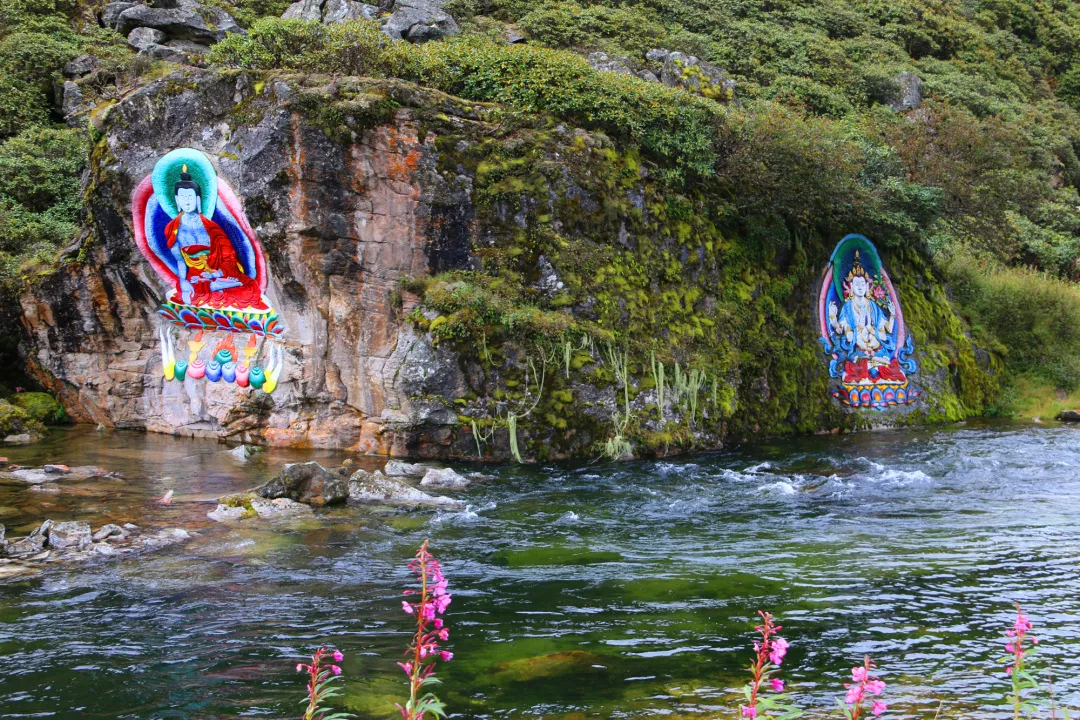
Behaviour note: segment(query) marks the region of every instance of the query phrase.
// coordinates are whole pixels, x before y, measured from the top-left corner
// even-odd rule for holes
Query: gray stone
[[[89,547],[92,543],[92,533],[91,526],[85,522],[70,521],[55,524],[48,530],[48,543],[51,548],[58,550],[72,548],[80,550]]]
[[[38,537],[47,538],[49,530],[50,530],[54,523],[51,519],[46,519],[41,525],[30,533],[29,537]]]
[[[218,504],[214,511],[207,513],[207,517],[217,522],[229,522],[239,520],[243,518],[248,511],[242,507],[236,507]]]
[[[140,529],[138,528],[140,527],[135,524],[131,523],[124,523],[122,527],[127,530],[135,530]]]
[[[1071,423],[1076,422],[1080,422],[1080,411],[1074,410],[1065,410],[1058,413],[1055,419],[1062,422],[1067,422]]]
[[[392,459],[387,462],[382,471],[384,475],[392,477],[423,477],[433,466],[429,464],[421,463],[411,463],[394,459]]]
[[[70,78],[83,76],[88,74],[96,68],[97,64],[97,59],[90,55],[82,55],[68,62],[63,69],[63,74]]]
[[[68,80],[63,83],[62,88],[62,96],[61,107],[64,118],[75,114],[82,108],[84,97],[82,90],[75,82]]]
[[[56,475],[63,474],[67,474],[71,472],[70,467],[60,464],[47,464],[42,467],[43,472]]]
[[[654,48],[646,52],[646,59],[652,62],[663,63],[671,53],[671,51],[660,48]]]
[[[655,82],[659,84],[660,80],[651,70],[645,69],[638,72],[637,76],[642,79],[651,82]]]
[[[311,506],[285,498],[277,498],[270,500],[259,498],[253,498],[250,505],[260,518],[271,519],[309,515],[314,514]]]
[[[898,93],[895,99],[890,105],[894,111],[915,110],[921,106],[922,97],[921,90],[921,78],[912,72],[902,72],[895,79],[899,89]]]
[[[46,538],[41,535],[24,537],[8,543],[5,549],[6,553],[10,556],[21,556],[39,552],[45,547]]]
[[[106,524],[99,529],[92,537],[93,541],[98,542],[114,536],[123,537],[125,534],[123,529],[117,525],[113,524]]]
[[[218,8],[190,4],[176,8],[156,8],[138,4],[122,11],[117,21],[117,30],[126,35],[136,28],[151,28],[162,31],[168,38],[190,40],[207,45],[223,40],[228,33],[246,33],[228,13]]]
[[[22,468],[0,472],[0,478],[20,481],[35,484],[53,482],[58,479],[58,475],[41,469]],[[66,481],[80,481],[104,475],[105,470],[92,466],[75,466],[62,475],[62,479]]]
[[[22,433],[20,434],[15,434],[4,437],[3,442],[7,444],[29,444],[35,441],[30,433]]]
[[[427,471],[420,483],[420,487],[428,487],[436,489],[453,490],[458,490],[465,489],[470,484],[469,480],[456,472],[453,469],[447,468],[436,469],[434,468]]]
[[[504,32],[504,38],[508,44],[518,44],[527,42],[527,38],[511,28],[507,28]]]
[[[349,496],[348,479],[329,471],[316,462],[288,464],[284,465],[275,478],[267,483],[251,491],[255,494],[266,499],[286,498],[317,507],[344,502]]]
[[[137,27],[128,34],[127,40],[130,45],[140,51],[146,50],[154,46],[162,44],[166,41],[167,37],[165,33],[160,30],[149,27]]]
[[[588,55],[587,60],[592,67],[600,71],[618,73],[616,74],[634,75],[633,71],[628,65],[628,58],[617,56],[610,56],[602,52],[594,52]]]
[[[378,7],[351,0],[326,0],[323,9],[322,21],[326,24],[339,23],[362,19],[371,20],[375,18],[378,13]]]
[[[119,554],[119,551],[107,543],[103,542],[98,542],[93,544],[91,548],[94,553],[106,556],[114,556]]]
[[[727,76],[726,71],[716,66],[679,52],[669,52],[664,58],[660,79],[663,84],[669,87],[680,87],[689,91],[718,100],[726,101],[734,99],[735,82]],[[650,51],[651,55],[656,51]]]
[[[429,506],[458,508],[463,507],[462,503],[447,497],[431,495],[411,486],[400,479],[387,477],[380,472],[369,473],[360,469],[349,480],[349,497],[359,502],[384,504],[411,507]]]
[[[324,0],[301,0],[291,4],[282,15],[282,19],[291,19],[313,21],[322,21],[322,7]]]
[[[126,2],[112,2],[105,5],[101,15],[101,22],[105,27],[115,29],[119,20],[121,13],[131,8],[135,7],[139,3]]]
[[[226,452],[236,460],[243,462],[247,460],[255,452],[248,446],[244,445],[240,445]]]
[[[392,12],[382,26],[382,31],[393,39],[406,39],[412,42],[422,42],[441,38],[456,34],[459,29],[454,19],[443,10],[441,0],[399,0],[394,3]]]

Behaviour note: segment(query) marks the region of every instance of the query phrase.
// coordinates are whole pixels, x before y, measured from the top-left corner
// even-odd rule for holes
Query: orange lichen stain
[[[390,152],[387,161],[388,176],[393,179],[401,181],[409,181],[416,169],[422,156],[420,151],[416,147],[416,138],[407,136],[393,128],[386,128],[388,147]]]

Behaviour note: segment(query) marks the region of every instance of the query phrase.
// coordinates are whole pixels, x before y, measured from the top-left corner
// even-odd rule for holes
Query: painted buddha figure
[[[173,189],[178,213],[165,228],[165,240],[178,268],[176,289],[171,298],[173,303],[218,308],[238,308],[262,310],[267,308],[258,283],[246,274],[236,252],[225,231],[215,222],[200,212],[202,190],[192,179],[185,165]]]
[[[845,282],[844,303],[838,308],[836,302],[830,302],[828,310],[829,325],[839,346],[845,351],[847,359],[843,368],[843,383],[873,384],[881,381],[892,382],[904,382],[906,377],[895,356],[893,333],[896,313],[890,296],[884,286],[875,283],[861,265],[858,252],[856,250],[853,266]]]

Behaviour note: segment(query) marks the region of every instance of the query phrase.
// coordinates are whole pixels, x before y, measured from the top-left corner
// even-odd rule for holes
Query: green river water
[[[447,615],[455,659],[444,667],[442,696],[454,718],[553,718],[736,717],[758,607],[776,613],[792,646],[784,665],[789,686],[809,717],[833,715],[849,668],[869,653],[879,665],[892,717],[932,717],[943,700],[943,717],[1012,718],[1001,655],[1014,600],[1029,610],[1041,643],[1039,667],[1052,669],[1057,702],[1080,707],[1080,436],[1074,428],[968,424],[952,428],[780,440],[710,455],[623,464],[476,467],[493,477],[461,493],[466,511],[375,514],[361,507],[338,508],[282,529],[254,520],[226,527],[205,519],[217,496],[262,482],[284,461],[314,459],[338,467],[345,454],[272,450],[238,463],[217,442],[82,428],[55,431],[43,444],[4,451],[13,463],[94,464],[124,476],[59,485],[59,492],[39,492],[19,483],[0,484],[0,519],[11,536],[23,535],[46,517],[186,528],[196,536],[188,545],[138,557],[46,572],[41,578],[0,586],[0,718],[299,718],[304,687],[295,663],[323,642],[344,650],[344,705],[362,718],[392,718],[407,686],[395,665],[408,639],[409,619],[400,609],[406,561],[424,537],[443,563],[455,598]],[[177,493],[170,507],[153,502],[169,488]],[[358,458],[358,466],[376,468],[375,459]]]

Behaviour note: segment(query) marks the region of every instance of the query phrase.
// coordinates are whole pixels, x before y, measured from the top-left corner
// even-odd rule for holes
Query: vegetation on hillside
[[[225,66],[402,78],[472,100],[500,103],[507,121],[542,113],[611,137],[619,162],[648,163],[674,225],[700,229],[718,222],[740,237],[739,256],[722,258],[733,268],[805,256],[802,237],[835,237],[850,229],[870,233],[886,253],[909,259],[930,250],[939,267],[925,272],[937,283],[952,278],[956,305],[972,324],[977,343],[1003,356],[1010,370],[1069,391],[1080,385],[1080,302],[1075,302],[1080,247],[1080,5],[1044,0],[661,0],[583,2],[572,0],[449,0],[447,7],[463,26],[462,36],[420,45],[389,42],[367,21],[334,26],[276,19],[286,3],[278,0],[217,0],[251,30],[247,36],[233,36],[214,48],[209,61]],[[116,96],[142,73],[115,34],[87,23],[89,9],[70,0],[15,0],[4,4],[0,38],[0,118],[0,216],[0,270],[9,283],[30,258],[49,255],[75,236],[78,215],[77,182],[86,151],[83,130],[59,126],[52,89],[65,62],[86,51],[103,59],[90,90]],[[631,76],[596,71],[583,56],[594,50],[624,56],[634,69],[652,68],[644,53],[658,47],[690,53],[724,68],[736,81],[736,101],[726,104]],[[1029,298],[1054,298],[1056,332],[1048,343],[1041,323],[1010,323],[997,299],[1003,296],[1042,318],[1048,313]],[[916,111],[893,112],[902,71],[922,78],[923,106]],[[526,45],[507,45],[503,37],[510,28],[528,37]],[[805,273],[769,278],[782,286]]]

